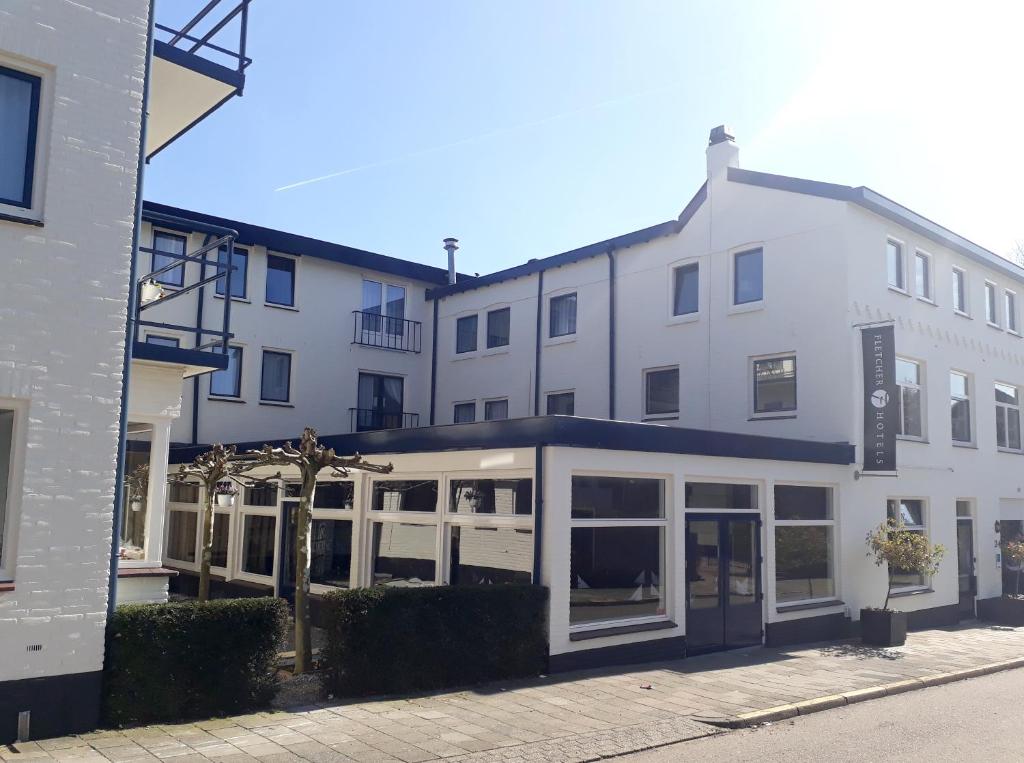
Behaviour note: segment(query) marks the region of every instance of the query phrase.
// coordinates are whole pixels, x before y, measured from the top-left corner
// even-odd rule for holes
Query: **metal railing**
[[[350,408],[350,431],[356,432],[393,429],[414,428],[419,426],[419,413],[391,412],[373,409]]]
[[[154,24],[158,39],[170,45],[242,73],[253,62],[246,55],[246,48],[249,0],[209,0],[197,14],[177,29],[160,23]],[[225,47],[211,41],[218,36],[235,18],[239,18],[237,46]]]
[[[204,351],[216,348],[223,354],[228,354],[229,340],[234,336],[230,331],[230,313],[232,299],[224,299],[220,328],[206,328],[201,311],[197,312],[195,325],[190,325],[142,319],[143,313],[168,303],[209,284],[223,281],[225,295],[231,295],[231,275],[238,267],[231,265],[237,232],[231,229],[155,212],[144,212],[142,219],[158,227],[179,231],[185,238],[187,252],[188,233],[195,232],[206,234],[204,244],[193,252],[181,254],[138,245],[138,256],[158,257],[171,261],[140,277],[136,284],[136,303],[132,334],[133,343],[139,341],[139,329],[143,327],[190,333],[196,336],[194,350]],[[189,263],[199,264],[199,278],[192,283],[188,283]],[[180,284],[161,281],[159,277],[177,271],[182,275]],[[222,247],[226,253],[225,261],[220,261],[219,252]],[[212,341],[204,342],[203,337],[214,337]],[[208,258],[209,252],[214,252],[213,259]],[[212,269],[212,275],[208,275],[208,269]]]
[[[421,332],[422,326],[420,322],[369,312],[355,310],[353,314],[353,343],[366,346],[416,353],[421,353]]]

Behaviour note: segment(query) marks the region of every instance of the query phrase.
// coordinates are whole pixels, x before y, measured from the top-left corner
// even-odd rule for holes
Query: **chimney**
[[[733,131],[727,125],[720,125],[710,130],[709,142],[707,150],[707,173],[709,181],[724,174],[728,167],[739,167],[739,150],[734,141]]]
[[[456,275],[455,258],[455,253],[458,248],[458,239],[450,237],[443,240],[444,248],[448,254],[448,284],[455,284],[457,279]]]

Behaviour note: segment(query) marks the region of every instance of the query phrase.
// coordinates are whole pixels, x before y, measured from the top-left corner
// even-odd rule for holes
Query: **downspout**
[[[616,416],[616,292],[615,288],[616,270],[616,258],[614,249],[609,249],[607,253],[609,268],[609,378],[608,386],[609,390],[609,420],[615,420]]]
[[[544,500],[544,473],[543,466],[544,444],[536,444],[535,449],[535,488],[534,511],[533,581],[534,585],[541,585],[543,541]]]
[[[543,301],[543,292],[544,270],[538,271],[538,283],[536,317],[536,339],[535,358],[534,381],[534,405],[533,416],[539,416],[540,394],[541,356]]]
[[[193,391],[191,421],[191,445],[198,445],[200,390],[200,380],[198,374],[193,377]],[[202,333],[205,296],[205,285],[198,288],[197,297],[195,347],[202,346],[203,331]],[[200,268],[200,282],[206,278],[207,253],[204,253]],[[213,234],[208,233],[204,239],[203,247],[209,244]]]
[[[433,299],[433,315],[431,331],[432,335],[430,395],[430,409],[429,422],[432,427],[435,423],[436,384],[437,368],[437,351],[438,329],[439,299],[435,296]]]
[[[138,250],[141,227],[143,184],[145,158],[154,30],[154,0],[150,0],[148,22],[144,80],[142,95],[138,158],[131,257],[129,271],[129,285],[122,376],[121,406],[119,415],[112,525],[112,535],[109,568],[107,618],[108,624],[116,608],[118,566],[120,547],[120,528],[124,510],[124,488],[131,360],[136,318],[138,289],[136,284]]]

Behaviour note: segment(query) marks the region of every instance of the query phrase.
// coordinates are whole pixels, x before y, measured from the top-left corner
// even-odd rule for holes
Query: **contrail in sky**
[[[578,114],[605,108],[663,92],[678,89],[682,85],[675,84],[652,89],[603,101],[563,112],[540,119],[515,125],[499,128],[452,142],[415,151],[409,153],[299,181],[275,188],[275,192],[286,191],[366,170],[398,163],[409,159],[443,151],[466,144],[521,130],[535,127],[566,118]]]

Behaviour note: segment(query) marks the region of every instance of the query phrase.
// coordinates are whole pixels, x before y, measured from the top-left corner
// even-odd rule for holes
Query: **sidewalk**
[[[1024,657],[1024,630],[973,624],[967,627],[911,633],[904,648],[876,649],[850,642],[788,649],[754,649],[636,667],[565,674],[530,681],[489,685],[471,690],[402,699],[325,704],[295,712],[263,713],[187,724],[102,732],[0,748],[0,761],[65,760],[125,761],[170,759],[174,763],[217,761],[401,761],[413,763],[441,758],[458,762],[588,761],[717,733],[722,729],[696,721],[695,717],[735,718],[754,711],[916,679],[922,679]]]

